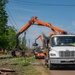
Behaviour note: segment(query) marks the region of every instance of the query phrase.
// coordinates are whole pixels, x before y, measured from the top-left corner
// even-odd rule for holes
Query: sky
[[[6,8],[5,8],[8,15],[8,24],[9,26],[13,26],[17,29],[18,33],[28,22],[32,17],[37,16],[39,20],[43,21],[44,22],[48,22],[52,24],[52,25],[67,31],[73,33],[75,33],[75,0],[8,0],[10,1],[6,4]],[[30,39],[30,45],[32,48],[32,45],[35,41],[36,38],[43,33],[47,36],[49,36],[51,31],[50,28],[46,27],[44,27],[36,25],[32,25],[31,27],[26,30],[26,35],[27,45],[29,45],[28,39],[29,41]],[[39,38],[37,41],[37,44],[38,42],[39,46],[42,46],[42,43]],[[24,36],[24,33],[23,33],[19,36],[22,37]]]

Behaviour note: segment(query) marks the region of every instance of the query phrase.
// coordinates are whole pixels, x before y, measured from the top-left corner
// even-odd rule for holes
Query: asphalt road
[[[75,75],[75,66],[67,67],[69,66],[65,66],[63,67],[56,68],[53,70],[49,70],[50,75]],[[44,64],[44,60],[42,60],[43,65]]]
[[[50,75],[75,75],[75,67],[60,67],[62,68],[58,68],[54,70],[50,70]]]

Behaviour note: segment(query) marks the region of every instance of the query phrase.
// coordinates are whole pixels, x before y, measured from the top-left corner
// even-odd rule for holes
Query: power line
[[[15,26],[14,25],[10,18],[9,17],[9,21],[11,24],[11,25]]]
[[[15,27],[14,25],[13,22],[10,17],[8,18],[8,20],[10,22],[10,24]],[[8,15],[9,16],[9,15]],[[9,24],[8,24],[9,25]]]
[[[34,5],[39,6],[64,6],[75,7],[75,4],[58,4],[54,3],[56,4],[48,3],[43,3],[37,2],[25,1],[20,1],[14,0],[16,1],[10,1],[14,3],[20,3],[29,5],[28,4],[30,5],[31,3],[34,7]]]
[[[14,24],[17,25],[15,21],[10,12],[8,8],[7,9],[7,10]]]
[[[12,10],[11,13],[14,15],[17,15],[13,17],[14,20],[15,22],[15,24],[17,27],[18,29],[19,25],[18,27],[19,23],[18,25],[17,21],[15,21],[15,19],[18,19],[19,21],[18,17],[19,19],[19,15],[17,14],[18,13]],[[9,4],[10,8],[8,9],[12,8],[10,9],[14,9],[15,8],[13,4]],[[16,14],[14,14],[14,13],[15,13]],[[12,16],[11,15],[11,17],[12,17]]]

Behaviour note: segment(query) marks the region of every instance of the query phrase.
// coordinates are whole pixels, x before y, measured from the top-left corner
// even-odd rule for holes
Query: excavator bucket
[[[25,56],[25,51],[19,47],[17,48],[14,49],[14,51],[13,49],[11,53],[12,57],[18,57]]]
[[[36,41],[35,39],[35,44],[34,42],[32,46],[38,46],[38,43],[37,45]]]
[[[33,43],[33,46],[38,46],[38,44],[37,43]]]

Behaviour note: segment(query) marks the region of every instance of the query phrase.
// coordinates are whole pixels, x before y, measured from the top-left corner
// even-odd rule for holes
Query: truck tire
[[[54,70],[54,66],[50,63],[50,58],[48,61],[48,66],[49,70]]]
[[[46,53],[44,57],[45,66],[48,67],[48,59],[46,57]]]

